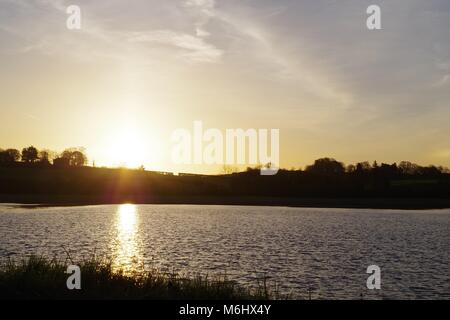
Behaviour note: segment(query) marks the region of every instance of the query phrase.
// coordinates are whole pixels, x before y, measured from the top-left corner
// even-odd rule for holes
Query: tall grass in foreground
[[[177,300],[182,299],[205,299],[209,300],[224,299],[238,300],[243,299],[258,300],[275,298],[276,292],[271,293],[264,280],[259,284],[257,289],[251,289],[240,286],[224,277],[211,278],[199,275],[188,279],[174,273],[170,274],[160,272],[156,270],[150,271],[143,271],[130,274],[114,270],[110,261],[93,258],[77,263],[81,270],[81,290],[67,290],[66,281],[69,276],[65,272],[69,263],[47,258],[33,256],[16,263],[11,260],[0,267],[0,298],[5,299],[163,299]]]

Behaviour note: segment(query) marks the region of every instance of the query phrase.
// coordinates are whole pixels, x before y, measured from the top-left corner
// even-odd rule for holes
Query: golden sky
[[[180,168],[171,163],[171,133],[178,128],[192,129],[193,121],[201,120],[206,128],[280,129],[280,159],[282,168],[303,167],[319,157],[329,156],[348,163],[361,161],[396,162],[408,160],[424,165],[433,164],[450,166],[450,37],[450,3],[446,1],[355,1],[234,0],[104,1],[78,1],[82,14],[82,30],[68,30],[66,8],[74,1],[52,0],[0,0],[0,147],[22,148],[29,145],[60,151],[67,147],[85,146],[90,160],[98,166],[143,165],[148,169],[171,171],[217,172],[218,166],[188,166]],[[383,30],[369,31],[366,27],[366,7],[375,2],[382,7]]]

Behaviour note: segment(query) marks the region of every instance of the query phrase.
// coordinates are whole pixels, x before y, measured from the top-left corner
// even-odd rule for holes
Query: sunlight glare
[[[129,127],[123,129],[116,133],[111,143],[110,152],[110,159],[117,165],[130,168],[137,168],[145,163],[145,152],[146,146],[142,139],[142,135],[137,132],[136,128]]]
[[[117,238],[115,242],[115,259],[113,267],[117,270],[121,269],[124,273],[130,273],[137,268],[137,265],[142,261],[141,256],[138,232],[138,219],[137,206],[132,204],[123,204],[118,207],[116,224],[117,234]]]

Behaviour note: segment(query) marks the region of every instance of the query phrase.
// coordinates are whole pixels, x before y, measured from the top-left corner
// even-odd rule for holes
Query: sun
[[[129,114],[125,114],[119,119],[114,116],[114,120],[106,122],[102,135],[99,139],[99,151],[95,160],[102,166],[111,167],[120,167],[133,169],[137,169],[143,166],[145,170],[150,170],[163,171],[167,152],[167,148],[164,147],[165,143],[165,133],[154,121],[144,124],[142,119],[138,119],[138,115],[136,112],[133,117]]]
[[[135,168],[139,167],[145,163],[146,145],[141,134],[133,127],[125,127],[117,131],[113,134],[113,138],[111,142],[109,160],[115,165],[130,168]]]

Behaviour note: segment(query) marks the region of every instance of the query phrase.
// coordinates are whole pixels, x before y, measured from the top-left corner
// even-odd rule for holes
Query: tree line
[[[443,173],[449,173],[449,169],[445,167],[432,165],[428,166],[423,166],[407,161],[402,161],[398,164],[396,163],[390,164],[382,163],[380,166],[375,160],[372,165],[368,162],[362,162],[345,166],[343,163],[331,158],[323,158],[315,161],[313,165],[306,167],[305,171],[313,173],[326,174],[330,175],[347,173],[359,175],[365,174],[392,175],[402,174],[407,175],[433,176]]]
[[[30,165],[38,165],[49,166],[51,165],[59,167],[81,167],[87,165],[87,157],[84,148],[69,148],[60,153],[46,149],[40,150],[33,146],[28,146],[30,147],[23,148],[21,152],[19,150],[11,148],[4,150],[0,148],[0,165],[5,166],[22,163]]]
[[[385,177],[402,175],[431,177],[437,175],[450,173],[450,171],[447,167],[431,165],[429,166],[423,166],[407,161],[401,161],[398,165],[397,163],[389,164],[383,163],[379,164],[375,160],[372,165],[368,161],[346,165],[342,162],[327,157],[315,160],[312,165],[306,166],[304,170],[282,170],[282,172],[302,172],[320,176],[331,176],[347,174],[360,176],[365,175],[385,176]],[[88,160],[84,148],[69,148],[60,153],[46,149],[39,150],[33,146],[29,146],[20,151],[12,148],[4,149],[0,148],[0,165],[5,166],[21,163],[37,165],[51,165],[59,167],[81,167],[86,165]],[[260,167],[250,168],[249,166],[246,173],[255,173],[260,170]],[[224,174],[231,174],[235,170],[224,170]]]
[[[351,175],[368,175],[393,176],[399,175],[418,176],[433,176],[450,173],[450,169],[446,167],[433,165],[423,166],[407,161],[403,161],[391,164],[383,163],[379,164],[375,160],[372,165],[367,161],[346,165],[344,163],[331,158],[326,157],[315,160],[313,164],[306,166],[304,170],[294,168],[290,170],[283,169],[279,170],[284,173],[303,173],[320,176],[335,176],[348,174]],[[223,170],[223,174],[232,174],[239,173],[231,167],[224,166]],[[247,167],[247,173],[256,173],[260,172],[261,166]],[[270,167],[270,163],[266,166]]]
[[[450,173],[447,168],[436,166],[422,166],[406,161],[391,164],[375,162],[371,164],[364,162],[348,165],[331,158],[323,158],[302,169],[280,169],[276,176],[261,176],[259,168],[251,168],[246,171],[208,176],[191,174],[167,175],[156,172],[144,172],[140,170],[119,170],[111,168],[97,168],[85,167],[81,170],[39,170],[43,167],[83,167],[86,163],[86,157],[82,150],[71,148],[59,154],[29,147],[21,151],[2,150],[0,166],[0,194],[17,195],[48,195],[49,199],[55,195],[79,195],[97,197],[103,201],[143,201],[153,196],[179,196],[248,197],[335,198],[441,198],[450,199]]]

